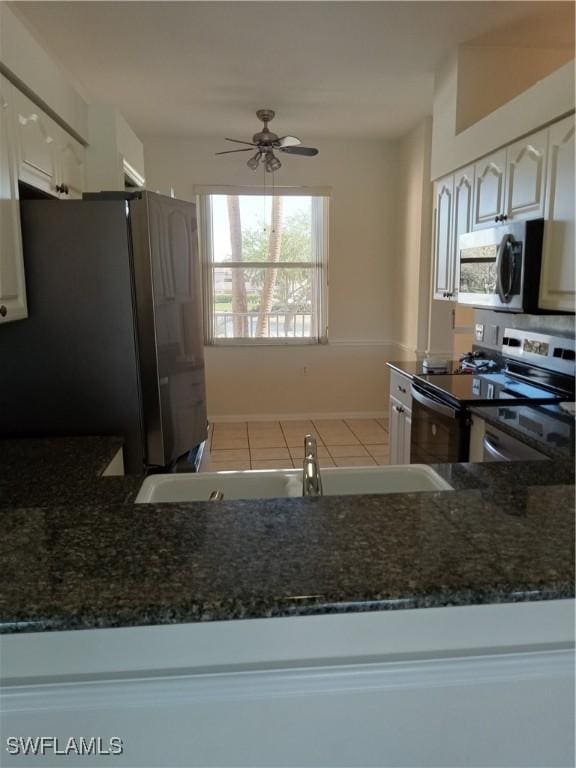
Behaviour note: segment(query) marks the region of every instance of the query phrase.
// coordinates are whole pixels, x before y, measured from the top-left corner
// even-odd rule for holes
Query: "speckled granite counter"
[[[574,504],[573,467],[570,461],[472,465],[443,465],[437,469],[459,490],[451,492],[179,504],[138,505],[111,503],[3,510],[0,546],[0,631],[7,633],[180,623],[203,621],[566,598],[574,595]]]
[[[0,507],[37,507],[73,504],[127,503],[134,500],[143,478],[127,477],[102,477],[102,474],[123,444],[122,438],[103,436],[84,437],[28,438],[0,440]]]

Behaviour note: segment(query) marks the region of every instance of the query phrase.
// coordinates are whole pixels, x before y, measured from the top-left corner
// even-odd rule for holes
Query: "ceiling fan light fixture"
[[[282,164],[280,160],[271,152],[266,154],[265,167],[267,172],[272,172],[276,171],[280,169]]]
[[[272,173],[282,168],[282,163],[275,153],[276,150],[283,153],[313,157],[318,154],[318,149],[302,146],[300,139],[294,136],[287,135],[280,137],[269,130],[268,124],[275,116],[274,110],[262,109],[256,112],[258,118],[264,124],[262,130],[254,134],[251,142],[226,137],[226,141],[233,142],[244,146],[240,149],[226,150],[214,153],[218,155],[252,151],[252,147],[256,147],[256,153],[247,162],[247,166],[252,170],[256,171],[261,162],[264,166],[265,172]]]
[[[256,154],[247,161],[247,166],[252,170],[256,170],[258,167],[260,161],[260,157],[261,153],[258,151]]]

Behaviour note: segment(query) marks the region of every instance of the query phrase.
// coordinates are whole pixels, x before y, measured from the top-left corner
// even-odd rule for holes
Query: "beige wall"
[[[502,46],[472,46],[464,45],[459,48],[456,132],[459,133],[477,122],[555,71],[574,58],[574,50],[569,48],[523,48],[512,45]]]
[[[214,348],[206,349],[208,408],[212,418],[226,416],[291,414],[386,413],[388,392],[385,362],[406,352],[396,343],[395,315],[404,304],[398,293],[398,252],[396,246],[398,183],[398,147],[394,142],[325,140],[306,137],[307,142],[320,148],[318,158],[286,158],[275,182],[279,185],[328,186],[332,187],[329,280],[329,344],[325,346]],[[215,157],[213,153],[227,146],[220,136],[234,134],[232,127],[221,127],[215,139],[174,140],[167,137],[144,137],[147,187],[167,194],[172,188],[178,198],[193,199],[193,185],[230,184],[262,184],[262,176],[245,168],[246,154]]]
[[[421,356],[427,348],[428,308],[430,285],[431,257],[432,187],[430,180],[430,157],[432,122],[430,117],[417,126],[399,142],[398,217],[398,254],[396,280],[398,295],[402,297],[402,301],[397,301],[395,316],[395,337],[403,345]]]
[[[466,129],[457,133],[458,111],[458,56],[455,51],[442,65],[436,74],[434,99],[431,173],[433,179],[446,175],[499,147],[503,146],[574,110],[576,102],[575,95],[574,62],[569,62]]]

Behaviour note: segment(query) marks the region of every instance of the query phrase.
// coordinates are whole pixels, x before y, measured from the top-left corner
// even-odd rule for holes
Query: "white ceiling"
[[[399,136],[432,110],[433,74],[440,61],[459,44],[474,38],[486,45],[498,29],[537,13],[554,13],[554,7],[574,5],[570,3],[508,2],[415,2],[269,2],[20,2],[12,5],[41,41],[82,86],[89,100],[116,105],[139,135],[195,136],[213,134],[246,137],[258,129],[254,111],[262,106],[277,110],[277,118],[272,127],[280,134],[291,133],[306,139],[313,136],[370,138]]]

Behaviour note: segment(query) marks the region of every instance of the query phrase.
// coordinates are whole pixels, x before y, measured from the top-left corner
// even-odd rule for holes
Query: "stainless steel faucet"
[[[317,454],[317,446],[316,439],[310,434],[306,434],[304,441],[304,451],[303,474],[302,492],[303,496],[323,496],[323,491],[320,470]]]

